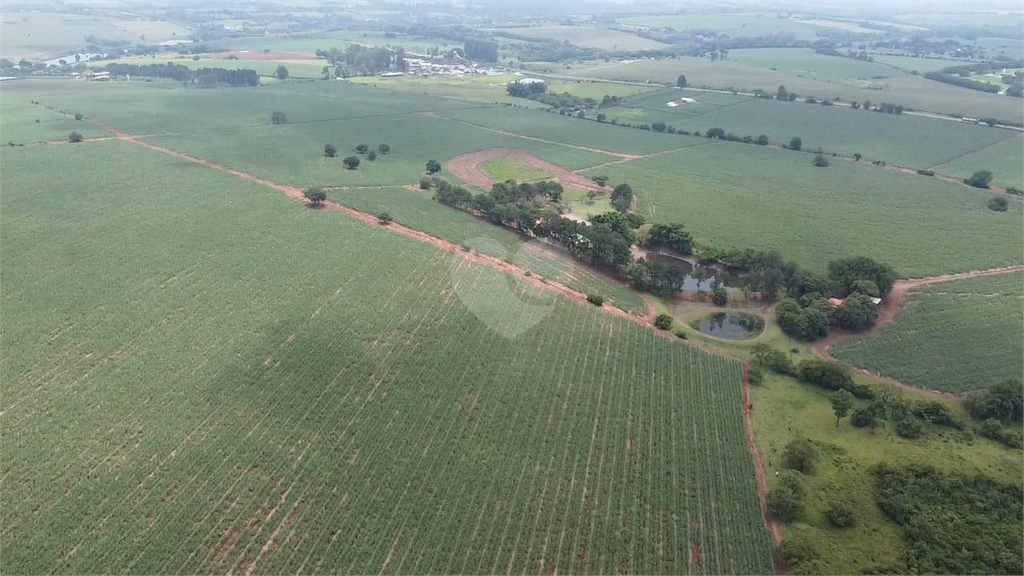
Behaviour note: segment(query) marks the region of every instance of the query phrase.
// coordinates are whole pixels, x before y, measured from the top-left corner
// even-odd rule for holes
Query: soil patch
[[[470,186],[488,189],[496,182],[484,169],[483,165],[487,162],[503,158],[513,158],[531,167],[550,174],[564,186],[578,188],[605,194],[610,192],[610,188],[603,188],[588,178],[550,163],[522,150],[499,148],[492,148],[478,151],[458,156],[445,163],[447,169]]]

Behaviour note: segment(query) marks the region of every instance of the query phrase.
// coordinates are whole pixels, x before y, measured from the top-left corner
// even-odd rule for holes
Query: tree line
[[[239,86],[259,86],[259,76],[254,70],[246,69],[201,68],[194,71],[184,65],[168,63],[164,64],[145,64],[141,65],[133,64],[111,63],[106,65],[104,69],[114,76],[131,76],[160,78],[195,84]]]

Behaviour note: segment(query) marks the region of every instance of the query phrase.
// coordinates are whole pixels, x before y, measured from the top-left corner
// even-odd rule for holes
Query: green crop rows
[[[739,364],[654,334],[649,328],[511,281],[498,271],[336,213],[308,209],[269,189],[204,167],[114,141],[60,148],[63,171],[46,170],[56,150],[46,147],[9,148],[0,155],[5,320],[0,363],[4,401],[2,429],[3,570],[12,573],[552,573],[764,573],[772,571],[771,545],[758,512],[753,465],[745,443]],[[544,311],[535,326],[523,321],[522,307]],[[500,329],[526,330],[509,339]]]
[[[905,306],[892,324],[881,329],[878,334],[847,341],[835,347],[834,354],[841,359],[919,387],[958,393],[981,388],[1008,378],[1019,378],[1024,369],[1021,354],[1020,340],[1024,330],[1022,307],[1023,281],[1019,273],[936,284],[919,288],[908,296]]]

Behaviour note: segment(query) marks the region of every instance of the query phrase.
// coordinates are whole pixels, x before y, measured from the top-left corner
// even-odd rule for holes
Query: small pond
[[[739,275],[729,271],[718,265],[703,266],[696,263],[695,259],[680,257],[662,253],[650,253],[647,257],[648,261],[666,266],[677,270],[679,280],[676,286],[678,290],[686,292],[701,292],[710,293],[716,281],[722,285],[730,295],[741,293],[743,278]]]
[[[702,333],[721,338],[735,340],[746,340],[757,336],[765,329],[765,322],[763,318],[755,314],[731,312],[719,312],[694,322],[690,325]]]

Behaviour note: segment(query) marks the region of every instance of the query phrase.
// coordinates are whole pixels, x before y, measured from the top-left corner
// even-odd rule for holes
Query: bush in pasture
[[[854,397],[850,391],[846,389],[841,389],[829,395],[829,399],[836,417],[836,427],[838,428],[841,419],[847,415],[854,402]]]
[[[933,170],[925,169],[919,169],[915,172],[920,175],[927,176],[934,176],[935,172]]]
[[[390,153],[390,146],[387,144],[383,144],[383,143],[378,146],[378,150],[381,155],[386,155]]]
[[[803,531],[790,531],[785,537],[776,552],[778,560],[784,565],[789,573],[796,574],[820,574],[825,572],[819,567],[819,554],[813,540]]]
[[[677,338],[685,340],[688,338],[686,333],[682,330],[678,330],[673,333],[677,336]]]
[[[802,139],[799,137],[793,137],[789,143],[788,148],[795,151],[800,151],[802,148]]]
[[[1007,187],[1005,191],[1008,194],[1010,194],[1018,196],[1024,196],[1024,191],[1015,187]]]
[[[970,186],[987,189],[989,186],[993,177],[992,172],[987,170],[978,170],[969,178],[964,180],[964,183]]]
[[[717,285],[712,292],[712,301],[715,305],[722,306],[726,305],[728,302],[728,297],[726,289],[722,285]]]
[[[817,167],[829,167],[829,161],[824,155],[819,154],[815,156],[812,162],[813,165]]]
[[[372,151],[369,151],[367,155],[367,159],[370,161],[374,161],[377,157],[377,153],[375,151],[371,150]]]
[[[592,304],[599,307],[603,306],[604,299],[602,296],[594,294],[587,294],[587,301]]]
[[[809,476],[815,472],[815,465],[818,455],[817,451],[813,445],[806,439],[791,440],[786,446],[783,453],[783,463],[786,468],[798,471]]]
[[[358,168],[360,161],[357,156],[350,156],[343,159],[343,163],[348,170],[354,170]]]
[[[272,124],[278,125],[287,123],[287,117],[285,113],[281,111],[277,110],[272,112],[271,116],[271,120]]]
[[[304,189],[303,196],[315,206],[320,206],[327,197],[326,193],[321,188],[315,187]]]
[[[368,144],[358,144],[356,147],[356,152],[359,154],[366,154],[369,149],[369,148]]]
[[[603,175],[597,175],[590,178],[602,188],[605,187],[610,177]]]
[[[385,225],[390,224],[393,220],[392,216],[387,212],[382,212],[376,216],[380,223]]]
[[[768,492],[766,500],[768,513],[776,519],[784,523],[791,523],[801,518],[803,514],[803,505],[804,491],[801,485],[802,473],[790,470],[779,474],[777,485]]]
[[[839,528],[848,528],[852,527],[856,524],[856,520],[853,511],[848,507],[842,504],[834,503],[829,509],[825,516],[826,520],[834,527]]]
[[[610,196],[612,206],[619,212],[627,212],[632,203],[634,196],[634,194],[629,184],[621,183],[614,188]]]
[[[750,369],[748,373],[748,380],[749,384],[753,386],[757,386],[763,383],[764,378],[764,374],[760,369],[755,367]]]
[[[673,321],[673,317],[667,314],[662,313],[657,316],[654,322],[655,327],[662,330],[668,330],[671,328]]]
[[[74,116],[75,120],[79,121],[83,120],[83,115],[80,113],[76,113]]]
[[[922,427],[920,423],[912,419],[907,419],[898,423],[895,428],[897,435],[909,439],[915,439],[920,437],[922,433]]]
[[[757,363],[775,372],[785,375],[795,376],[797,373],[797,369],[790,358],[783,351],[772,348],[770,345],[763,343],[757,343],[751,349],[752,355]]]
[[[419,188],[422,190],[427,190],[431,188],[432,184],[432,179],[425,176],[420,178],[419,183]]]
[[[1008,207],[1008,203],[1007,199],[1003,196],[995,196],[987,201],[986,205],[989,209],[994,211],[1003,212],[1007,211]]]
[[[768,136],[763,134],[758,136],[755,142],[758,145],[764,146],[768,144],[769,142]]]
[[[1005,380],[986,389],[970,393],[964,396],[962,404],[970,416],[977,419],[984,419],[995,418],[1006,423],[1021,422],[1024,418],[1024,395],[1022,395],[1020,382],[1013,380]]]
[[[289,76],[289,71],[284,65],[280,65],[276,67],[275,76],[280,80],[286,80]]]
[[[435,174],[441,171],[441,165],[438,161],[434,160],[427,161],[425,170],[427,174]]]
[[[337,153],[336,147],[331,144],[326,144],[324,147],[324,156],[331,158],[335,157]]]
[[[855,153],[854,156],[855,161],[859,161],[862,157],[863,156],[859,153]]]
[[[82,142],[84,138],[80,133],[76,132],[71,132],[68,137],[68,141],[72,143],[77,143]]]

